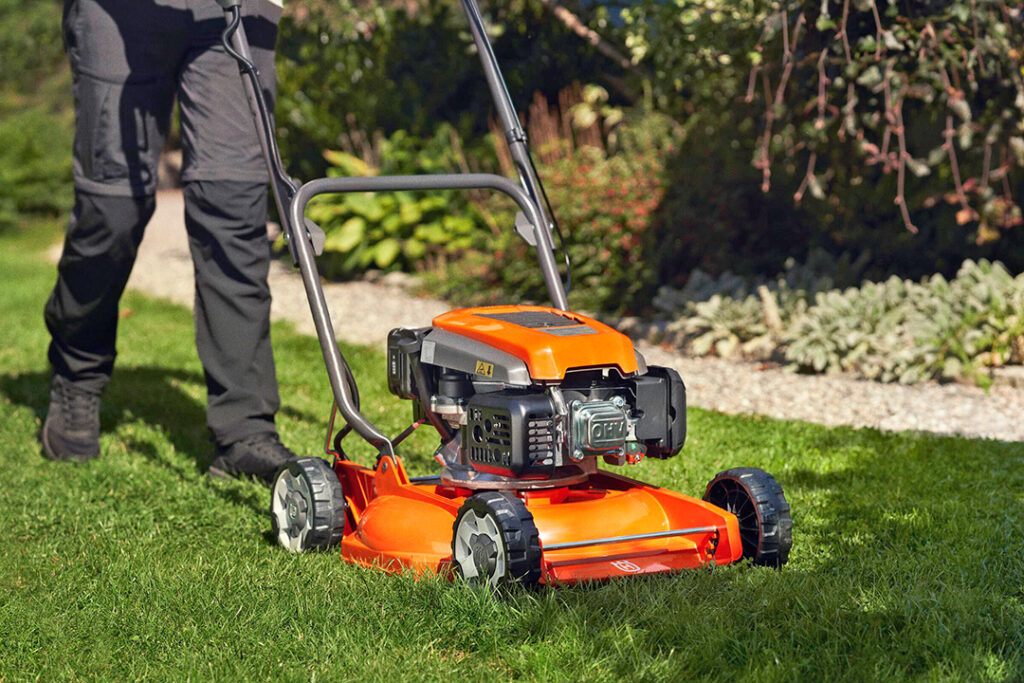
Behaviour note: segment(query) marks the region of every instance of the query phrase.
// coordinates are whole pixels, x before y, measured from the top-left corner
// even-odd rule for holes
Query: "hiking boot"
[[[222,478],[230,476],[251,476],[270,484],[280,467],[286,463],[297,458],[295,454],[282,444],[277,434],[272,432],[259,434],[242,439],[225,448],[218,448],[218,455],[210,465],[208,472],[211,476]]]
[[[51,460],[85,462],[98,456],[100,451],[99,442],[100,425],[99,420],[100,398],[98,394],[82,390],[69,380],[59,375],[54,375],[51,381],[49,409],[41,432],[41,441],[45,456]]]

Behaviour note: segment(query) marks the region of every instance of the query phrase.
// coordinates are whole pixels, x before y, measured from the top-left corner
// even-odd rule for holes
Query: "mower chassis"
[[[635,574],[656,573],[735,562],[743,555],[737,517],[707,502],[601,470],[585,484],[523,493],[523,498],[539,532],[542,552],[540,582],[548,584],[565,584]],[[393,572],[435,573],[451,577],[453,523],[460,508],[472,491],[443,486],[435,476],[410,480],[398,458],[382,457],[375,470],[342,459],[335,463],[335,471],[343,485],[348,511],[341,551],[344,560]]]

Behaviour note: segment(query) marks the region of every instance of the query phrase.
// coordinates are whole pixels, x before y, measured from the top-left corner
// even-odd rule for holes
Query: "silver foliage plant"
[[[770,282],[751,283],[730,273],[714,278],[696,270],[683,290],[662,288],[654,304],[675,319],[666,329],[666,341],[695,354],[786,362],[793,369],[829,373],[847,372],[866,379],[910,384],[931,379],[970,379],[982,385],[988,384],[988,368],[1024,362],[1024,274],[1015,277],[999,262],[966,260],[951,281],[937,274],[918,282],[892,277],[883,282],[865,282],[859,287],[833,288],[834,278],[847,277],[862,268],[866,258],[829,263],[827,256],[814,253],[806,265],[787,264],[786,273]]]

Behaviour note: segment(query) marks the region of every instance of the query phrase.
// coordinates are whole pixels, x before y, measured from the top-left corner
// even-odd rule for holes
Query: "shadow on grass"
[[[775,472],[794,510],[794,544],[789,565],[779,572],[743,565],[565,591],[557,598],[558,608],[535,611],[564,632],[579,632],[595,653],[613,650],[627,633],[638,656],[617,661],[612,676],[631,677],[631,668],[657,667],[666,658],[660,676],[676,679],[698,677],[702,669],[680,651],[697,649],[725,670],[770,671],[764,653],[774,654],[777,679],[886,680],[908,676],[1018,680],[1024,675],[1024,444],[845,429],[812,428],[795,440],[791,466]],[[528,640],[530,627],[552,638],[549,625],[536,622],[515,636]]]
[[[711,415],[700,420],[706,443],[684,452],[677,463],[704,469],[719,451],[742,436],[744,463],[773,469],[793,507],[795,543],[789,566],[778,572],[745,565],[565,589],[516,592],[504,601],[462,598],[459,589],[396,582],[383,591],[388,595],[408,593],[438,601],[454,623],[501,623],[500,643],[521,643],[542,653],[550,642],[570,642],[575,651],[562,654],[582,670],[590,662],[600,662],[606,677],[680,679],[700,677],[709,667],[775,679],[842,680],[883,680],[907,677],[1021,679],[1024,668],[1024,444],[838,429]],[[205,431],[203,402],[194,398],[203,381],[200,374],[154,367],[120,367],[104,400],[104,429],[139,420],[153,427],[202,471],[214,452]],[[45,372],[0,376],[0,392],[43,417],[48,399]],[[254,486],[213,486],[222,499],[263,513],[264,497]],[[181,460],[166,458],[152,440],[125,435],[125,446],[188,477]],[[473,627],[444,634],[451,648],[469,653],[480,649],[488,636]],[[790,456],[785,467],[770,463],[781,435]],[[274,543],[268,531],[261,541]]]
[[[215,455],[215,448],[205,423],[205,405],[188,393],[188,386],[205,387],[203,377],[198,373],[161,367],[144,366],[140,367],[119,367],[103,395],[100,416],[102,433],[115,432],[123,424],[140,421],[153,428],[165,437],[174,450],[187,456],[195,464],[192,473],[205,473]],[[45,419],[49,398],[49,372],[36,371],[12,375],[0,375],[0,392],[13,402],[32,410],[41,423]],[[163,456],[153,442],[129,433],[121,438],[126,449],[168,469],[184,479],[191,474],[185,466]],[[233,486],[218,486],[218,494],[232,503],[251,508],[262,514],[266,506],[254,503],[251,496]],[[284,406],[280,414],[306,421],[316,421],[316,417]]]

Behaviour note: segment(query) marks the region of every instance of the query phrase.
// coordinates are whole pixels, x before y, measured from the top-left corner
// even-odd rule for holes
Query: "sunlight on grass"
[[[90,678],[299,679],[462,678],[595,679],[885,680],[907,678],[1008,681],[1024,677],[1024,447],[1014,444],[875,432],[690,411],[690,442],[680,457],[663,463],[648,462],[628,474],[698,495],[716,471],[738,465],[761,466],[776,475],[792,504],[795,542],[790,564],[780,572],[743,565],[555,590],[519,591],[499,598],[434,579],[392,576],[343,564],[335,552],[290,557],[272,544],[265,488],[250,482],[208,480],[203,471],[214,452],[204,425],[204,384],[193,341],[191,314],[182,308],[131,294],[124,303],[133,313],[121,321],[118,366],[102,407],[102,458],[83,467],[51,463],[40,457],[36,437],[47,402],[46,334],[41,309],[55,274],[39,255],[56,234],[56,226],[38,224],[0,236],[0,270],[7,275],[0,310],[5,342],[0,349],[0,476],[5,483],[0,518],[4,551],[0,556],[0,678]],[[283,406],[278,422],[285,441],[304,454],[320,453],[330,397],[316,342],[279,323],[273,330]],[[393,434],[410,418],[410,407],[385,393],[383,356],[375,350],[347,346],[369,415]],[[423,428],[403,450],[413,474],[432,472],[432,437]],[[355,457],[369,463],[373,453],[351,440]]]

